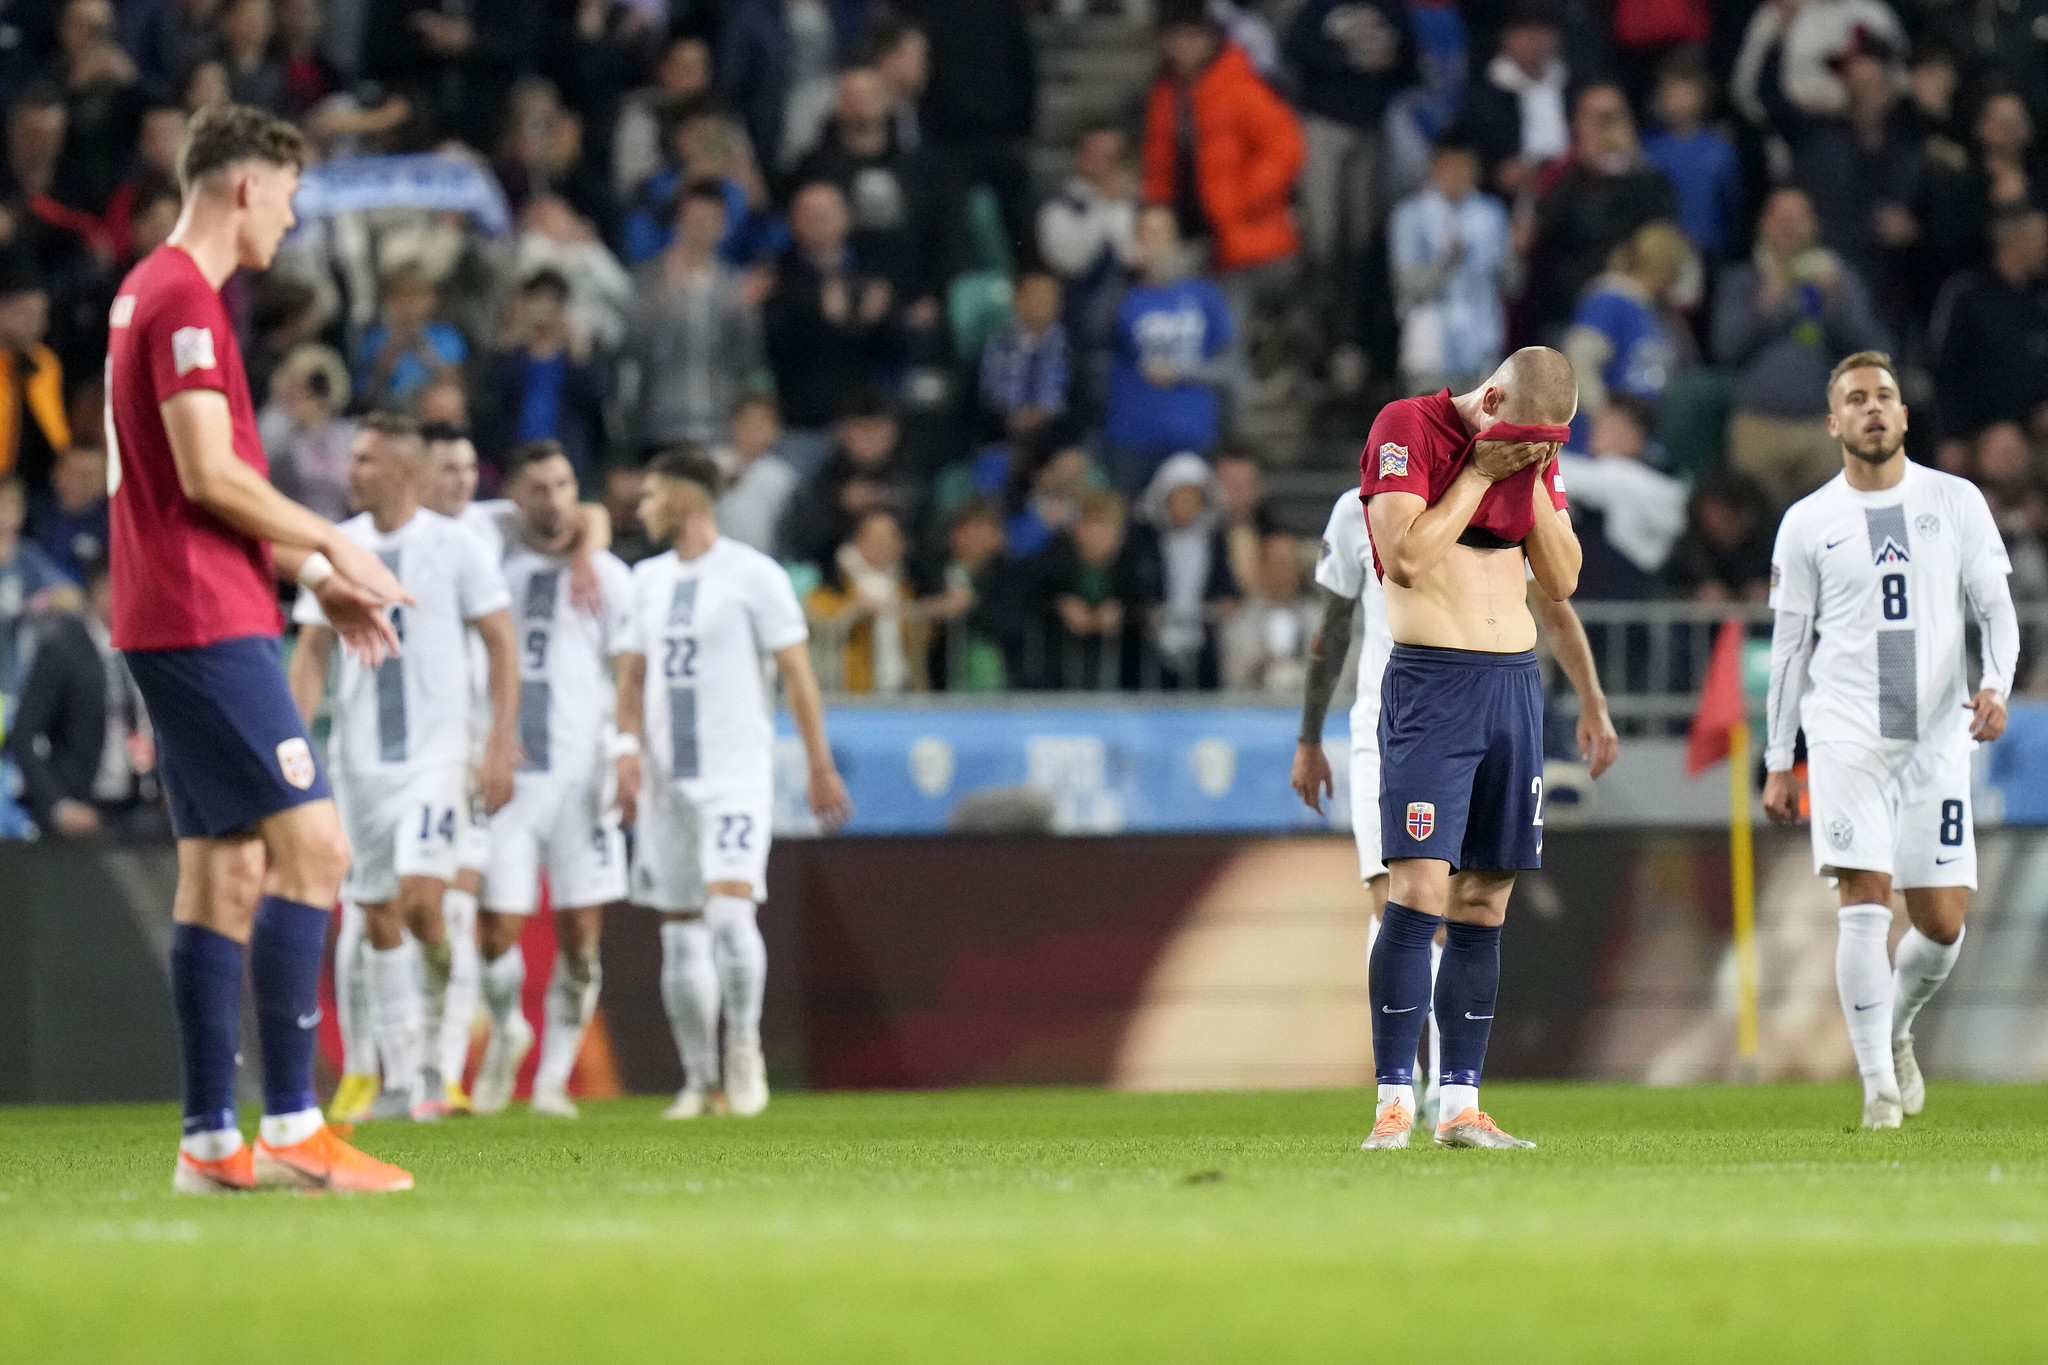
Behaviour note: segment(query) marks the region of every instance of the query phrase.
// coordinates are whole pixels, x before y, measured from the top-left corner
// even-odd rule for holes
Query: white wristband
[[[308,591],[314,591],[335,572],[334,566],[324,553],[314,550],[303,562],[296,576],[297,582]]]
[[[641,751],[641,740],[638,734],[620,733],[612,736],[608,746],[610,757],[614,760],[627,756],[638,756]]]

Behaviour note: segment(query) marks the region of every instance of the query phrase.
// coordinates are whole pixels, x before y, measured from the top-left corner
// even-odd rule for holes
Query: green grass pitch
[[[1537,1152],[1358,1152],[1371,1111],[1369,1093],[1145,1094],[1029,1090],[890,1095],[781,1095],[763,1119],[661,1123],[657,1100],[589,1104],[580,1123],[514,1118],[367,1129],[363,1145],[414,1169],[418,1191],[379,1198],[176,1199],[168,1190],[175,1115],[168,1107],[0,1110],[0,1360],[239,1361],[1197,1362],[1524,1361],[2043,1361],[2048,1349],[2048,1088],[1935,1085],[1926,1115],[1898,1134],[1854,1132],[1859,1097],[1850,1086],[1667,1090],[1580,1086],[1489,1086],[1487,1105],[1511,1131],[1541,1140]]]

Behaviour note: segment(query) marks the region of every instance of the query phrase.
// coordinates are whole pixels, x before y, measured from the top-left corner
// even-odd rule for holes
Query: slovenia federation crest
[[[1379,449],[1379,478],[1404,477],[1409,473],[1409,448],[1393,442],[1385,442]]]
[[[1839,818],[1830,822],[1827,828],[1827,834],[1830,842],[1837,851],[1847,851],[1854,842],[1854,825],[1848,820]]]
[[[279,742],[276,748],[276,755],[283,779],[294,788],[302,791],[310,789],[316,777],[316,768],[306,738],[296,736]]]
[[[1940,520],[1938,516],[1931,513],[1918,515],[1915,522],[1915,529],[1917,533],[1928,539],[1933,539],[1938,536],[1940,529]]]
[[[1406,828],[1412,839],[1419,841],[1428,839],[1434,831],[1435,821],[1435,810],[1432,802],[1415,801],[1408,804],[1406,812]]]

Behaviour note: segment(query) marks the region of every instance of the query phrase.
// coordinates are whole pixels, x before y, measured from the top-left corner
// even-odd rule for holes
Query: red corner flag
[[[1686,765],[1688,775],[1696,775],[1729,755],[1729,733],[1735,726],[1748,723],[1743,681],[1743,659],[1746,636],[1745,622],[1731,618],[1723,623],[1716,637],[1705,680],[1689,734]]]

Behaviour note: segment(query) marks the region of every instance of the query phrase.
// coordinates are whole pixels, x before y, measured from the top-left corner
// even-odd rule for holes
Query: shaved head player
[[[1447,937],[1434,987],[1434,1016],[1443,1039],[1438,1145],[1489,1148],[1534,1146],[1501,1131],[1478,1106],[1478,1085],[1498,989],[1500,933],[1517,870],[1540,866],[1542,811],[1542,691],[1526,584],[1557,603],[1573,593],[1582,559],[1556,476],[1556,457],[1577,405],[1571,365],[1554,349],[1526,348],[1511,355],[1480,388],[1456,397],[1446,391],[1389,404],[1376,419],[1362,458],[1362,492],[1393,643],[1385,669],[1380,721],[1382,856],[1389,869],[1388,898],[1369,969],[1379,1107],[1366,1149],[1406,1147],[1414,1125],[1413,1063],[1423,1021],[1432,1014],[1430,943],[1441,926]]]
[[[258,110],[220,103],[195,116],[180,155],[182,214],[168,241],[132,268],[112,303],[106,380],[114,645],[122,650],[155,724],[161,771],[178,840],[179,873],[171,948],[171,983],[182,1039],[184,1119],[173,1189],[196,1195],[268,1186],[363,1191],[410,1189],[410,1175],[351,1148],[324,1125],[312,1087],[319,976],[329,915],[351,853],[280,664],[276,574],[280,569],[313,593],[345,646],[373,664],[398,646],[382,608],[408,599],[377,556],[272,488],[235,336],[217,291],[238,268],[266,269],[288,227],[305,146],[295,128]],[[244,956],[255,996],[263,1070],[263,1118],[254,1151],[243,1142],[235,1114]]]

